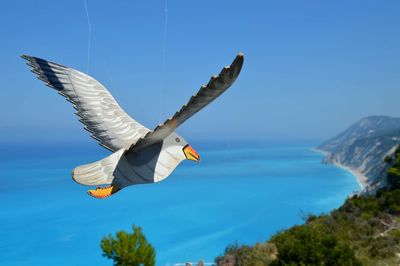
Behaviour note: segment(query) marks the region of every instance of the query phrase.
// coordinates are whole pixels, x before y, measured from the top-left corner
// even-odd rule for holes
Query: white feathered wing
[[[141,138],[151,131],[133,119],[121,108],[113,97],[102,84],[93,78],[83,73],[71,68],[35,57],[24,55],[22,57],[27,60],[29,65],[34,73],[50,87],[56,90],[69,101],[71,102],[76,110],[76,114],[84,125],[85,129],[90,132],[92,137],[98,141],[100,145],[114,152],[127,148],[134,144]]]

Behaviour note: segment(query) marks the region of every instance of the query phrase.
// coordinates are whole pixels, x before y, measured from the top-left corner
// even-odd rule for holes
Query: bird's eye
[[[178,144],[180,141],[181,140],[177,137],[175,140]]]

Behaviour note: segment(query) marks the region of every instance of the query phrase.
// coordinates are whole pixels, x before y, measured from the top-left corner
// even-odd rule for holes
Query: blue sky
[[[167,39],[164,46],[163,38],[165,25],[165,1],[87,1],[92,27],[89,72],[107,87],[124,109],[134,118],[151,128],[171,115],[214,74],[232,61],[240,50],[245,54],[245,64],[240,77],[231,89],[215,102],[189,120],[178,131],[188,140],[201,139],[325,139],[335,134],[360,118],[370,115],[383,115],[400,116],[399,100],[400,96],[400,1],[168,1]],[[74,115],[70,104],[34,77],[19,56],[25,53],[67,65],[86,72],[87,60],[88,25],[83,1],[7,1],[0,10],[0,70],[2,103],[0,107],[2,118],[0,138],[5,141],[91,141]],[[165,52],[165,82],[163,78],[163,49]]]

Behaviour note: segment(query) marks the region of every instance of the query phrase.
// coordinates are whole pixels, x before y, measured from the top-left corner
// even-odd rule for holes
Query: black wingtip
[[[68,68],[68,67],[54,62],[43,59],[37,57],[31,56],[24,54],[22,54],[21,57],[22,58],[28,61],[33,63],[40,64],[44,64],[48,65],[49,64],[58,66],[64,68]]]
[[[241,68],[242,63],[243,65],[244,59],[244,55],[241,51],[240,53],[238,53],[236,57],[232,63],[232,65],[240,65]]]
[[[231,68],[233,69],[233,76],[236,78],[240,74],[244,61],[244,55],[241,51],[236,57],[232,63],[230,67]]]
[[[22,58],[26,60],[30,60],[32,57],[25,54],[22,54],[21,57]]]

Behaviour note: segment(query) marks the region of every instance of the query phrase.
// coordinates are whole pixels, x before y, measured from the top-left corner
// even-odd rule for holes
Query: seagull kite
[[[88,194],[96,198],[105,198],[130,185],[159,182],[168,177],[181,162],[186,159],[199,162],[200,158],[197,152],[188,144],[186,140],[174,131],[188,119],[222,94],[232,85],[240,73],[244,59],[243,54],[239,53],[230,66],[224,67],[218,76],[212,76],[208,84],[201,87],[197,94],[191,97],[188,103],[171,117],[151,131],[130,117],[118,104],[106,88],[93,78],[81,72],[65,66],[38,58],[25,55],[22,55],[34,74],[48,86],[56,90],[70,102],[76,110],[76,114],[84,125],[84,127],[99,144],[114,153],[102,160],[77,167],[73,170],[72,175],[73,180],[80,184],[91,186],[99,186],[95,189],[88,190]],[[98,185],[108,185],[103,188]]]

